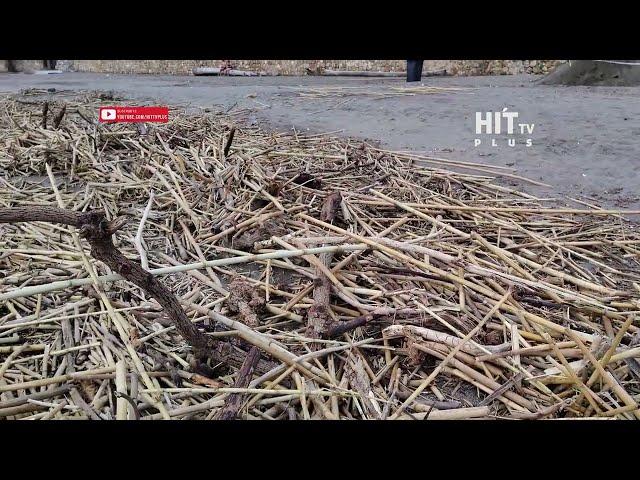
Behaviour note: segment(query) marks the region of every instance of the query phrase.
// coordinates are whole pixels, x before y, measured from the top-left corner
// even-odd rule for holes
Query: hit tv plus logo
[[[138,123],[157,122],[164,123],[168,122],[168,107],[128,107],[119,106],[115,107],[100,107],[99,112],[99,121],[103,123],[115,123],[119,122],[134,123]]]
[[[476,112],[475,117],[475,131],[476,135],[492,135],[488,144],[492,147],[497,147],[499,140],[497,136],[507,134],[507,146],[514,147],[518,142],[528,147],[532,146],[532,139],[528,137],[533,133],[536,124],[520,123],[516,123],[520,113],[513,111],[508,111],[506,107],[502,111],[490,112]],[[478,147],[484,143],[483,138],[474,138],[474,146]]]

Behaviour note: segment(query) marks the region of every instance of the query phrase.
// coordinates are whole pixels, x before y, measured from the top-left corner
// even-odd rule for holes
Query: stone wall
[[[15,60],[15,66],[18,71],[30,72],[39,69],[43,69],[43,60]],[[7,66],[6,61],[0,61],[0,71],[7,72]]]
[[[304,75],[311,71],[317,72],[324,69],[378,71],[404,71],[407,63],[403,60],[230,60],[232,68],[283,75]],[[224,60],[76,60],[74,61],[59,61],[58,68],[83,72],[138,74],[166,74],[189,75],[195,67],[220,67]],[[424,71],[447,69],[448,74],[461,76],[476,75],[498,75],[528,73],[535,74],[545,74],[558,64],[559,60],[425,60]],[[23,61],[27,63],[37,63],[37,61]],[[5,65],[0,65],[4,69]]]

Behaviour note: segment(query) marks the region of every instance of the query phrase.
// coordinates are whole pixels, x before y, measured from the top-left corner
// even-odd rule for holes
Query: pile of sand
[[[640,85],[640,60],[578,60],[561,64],[537,83],[547,85],[583,85],[606,86],[635,86]]]

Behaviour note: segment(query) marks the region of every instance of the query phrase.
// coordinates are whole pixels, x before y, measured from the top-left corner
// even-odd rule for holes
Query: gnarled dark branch
[[[80,234],[90,243],[92,256],[108,265],[112,270],[144,290],[161,305],[180,333],[190,345],[194,347],[198,355],[206,355],[211,353],[214,340],[209,338],[197,329],[195,325],[190,321],[175,295],[151,274],[143,269],[140,265],[125,257],[123,253],[118,250],[112,242],[111,235],[125,224],[123,216],[108,222],[103,212],[99,211],[78,212],[45,206],[22,207],[0,208],[0,223],[11,223],[35,221],[39,221],[69,225],[80,229]]]

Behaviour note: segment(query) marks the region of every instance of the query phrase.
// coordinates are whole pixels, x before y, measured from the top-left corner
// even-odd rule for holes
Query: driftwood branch
[[[236,381],[234,383],[234,388],[244,388],[248,387],[255,369],[260,359],[260,350],[256,347],[252,347],[245,359],[237,375]],[[224,406],[217,415],[216,419],[223,420],[232,420],[236,419],[242,405],[245,396],[241,393],[232,393],[227,399]]]
[[[49,102],[44,102],[42,112],[42,119],[41,124],[42,128],[47,128],[47,119],[49,106]]]
[[[368,323],[378,316],[375,311],[350,320],[341,322],[334,321],[329,314],[330,304],[331,282],[320,268],[316,268],[316,276],[313,294],[314,304],[309,310],[307,318],[307,335],[311,338],[334,338]],[[320,219],[324,222],[332,223],[335,219],[340,208],[342,197],[339,192],[335,192],[326,197],[321,210]],[[328,270],[330,266],[334,255],[333,251],[320,254],[319,260]]]
[[[53,121],[53,125],[54,129],[58,129],[66,112],[66,105],[67,104],[63,105],[59,112],[54,116]]]
[[[330,305],[331,282],[322,269],[316,267],[316,275],[313,293],[314,304],[309,310],[307,318],[307,335],[311,338],[320,338],[325,336],[327,331],[332,327],[333,321],[329,313]],[[342,198],[340,192],[335,192],[326,197],[322,207],[320,217],[323,222],[332,222],[335,218],[339,209]],[[324,267],[329,268],[334,255],[332,252],[320,254],[319,259]]]
[[[225,158],[227,157],[231,147],[233,140],[236,128],[235,127],[231,127],[227,138],[225,144],[223,153],[224,153]]]
[[[166,315],[184,339],[194,348],[196,357],[200,359],[209,359],[213,366],[228,365],[240,369],[246,357],[244,353],[227,341],[216,340],[199,331],[190,320],[175,295],[149,272],[133,261],[127,258],[116,248],[111,239],[111,235],[124,226],[127,217],[119,217],[109,222],[101,211],[78,212],[58,208],[35,206],[28,207],[0,208],[0,223],[11,223],[39,221],[69,225],[80,229],[80,234],[91,244],[91,254],[125,279],[141,288],[161,305]],[[274,368],[273,362],[258,358],[254,367],[260,375]],[[207,364],[196,361],[192,368],[212,376],[216,368],[211,369]]]
[[[186,315],[175,295],[150,273],[146,271],[138,264],[128,259],[113,244],[111,236],[125,224],[125,217],[119,217],[109,223],[103,212],[99,211],[78,212],[45,206],[31,206],[27,207],[0,208],[0,223],[10,223],[40,221],[73,226],[80,229],[80,235],[86,239],[91,246],[91,255],[103,262],[122,277],[141,288],[159,303],[185,340],[195,349],[198,355],[206,355],[211,352],[214,341],[199,331]]]
[[[334,338],[357,328],[365,325],[375,319],[377,315],[373,312],[352,319],[340,322],[332,322],[328,329],[324,332],[323,336],[326,338]]]
[[[193,75],[200,76],[261,76],[268,74],[265,72],[256,72],[225,68],[213,67],[197,67],[192,70]]]

